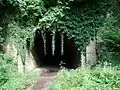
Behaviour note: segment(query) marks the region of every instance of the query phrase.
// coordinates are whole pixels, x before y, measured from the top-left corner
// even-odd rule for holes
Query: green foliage
[[[120,10],[119,3],[114,3],[114,4],[109,10],[113,11],[112,12],[108,12],[107,15],[108,16],[104,19],[104,23],[103,26],[100,27],[99,29],[100,29],[97,34],[98,36],[97,45],[98,43],[100,47],[99,49],[99,53],[98,51],[99,55],[97,56],[99,56],[98,60],[101,62],[99,63],[104,62],[106,61],[111,63],[118,66],[119,64],[119,60],[120,60],[119,58],[120,44],[119,40],[120,42],[120,31],[119,26],[120,18],[119,20],[120,16]]]
[[[93,0],[90,2],[83,2],[83,5],[81,2],[77,2],[77,4],[75,0],[5,0],[5,2],[2,1],[2,4],[7,8],[8,5],[10,5],[15,8],[11,8],[11,10],[13,10],[12,15],[9,19],[10,22],[6,26],[8,31],[7,32],[7,37],[8,41],[15,42],[18,49],[19,53],[22,57],[24,65],[26,55],[25,53],[27,41],[29,38],[30,43],[30,47],[32,47],[35,34],[36,30],[33,28],[37,27],[39,30],[43,30],[45,32],[59,31],[62,33],[66,33],[69,38],[74,39],[74,40],[79,51],[80,50],[85,50],[85,48],[89,43],[90,39],[92,39],[95,35],[96,37],[97,32],[101,30],[102,28],[106,29],[106,27],[110,29],[112,27],[110,26],[115,26],[114,20],[115,22],[118,17],[118,15],[116,15],[116,12],[120,10],[117,5],[116,6],[117,1],[109,0],[96,0],[98,1]],[[116,18],[111,22],[112,19],[111,18]],[[106,22],[110,20],[110,24]],[[18,44],[20,44],[20,47],[18,47]],[[5,10],[4,12],[9,12]],[[108,14],[110,14],[109,16],[108,18]],[[1,31],[4,32],[4,30]]]
[[[84,50],[87,45],[89,44],[90,38],[92,38],[96,35],[99,30],[101,30],[101,27],[108,26],[106,27],[111,28],[109,24],[109,27],[108,24],[104,24],[110,19],[111,21],[111,17],[115,16],[113,17],[117,18],[116,17],[113,13],[112,15],[111,12],[114,13],[113,8],[116,9],[115,7],[116,7],[115,5],[117,2],[110,1],[106,0],[100,1],[102,0],[99,0],[95,2],[94,1],[91,3],[87,2],[86,6],[79,3],[81,5],[79,5],[75,3],[68,3],[68,5],[65,4],[63,8],[63,6],[61,6],[61,10],[57,7],[51,7],[56,9],[52,9],[50,12],[48,11],[49,14],[45,14],[44,18],[40,19],[39,26],[42,29],[47,31],[51,31],[54,30],[59,31],[63,33],[67,33],[67,36],[70,38],[74,39],[75,42],[78,49],[79,50]],[[114,24],[114,22],[116,19],[110,23],[112,23],[112,27]],[[108,13],[110,13],[110,17],[107,17]],[[58,11],[59,13],[56,12]]]
[[[116,6],[112,7],[111,11],[113,8],[114,10],[114,12],[108,12],[107,14],[107,18],[105,18],[104,23],[104,24],[101,28],[100,26],[101,31],[100,29],[98,33],[99,34],[102,40],[103,41],[99,43],[102,43],[103,43],[109,47],[110,47],[112,51],[116,51],[113,49],[118,48],[120,47],[119,44],[120,33],[119,24],[118,24],[120,21],[119,22],[120,12],[120,8],[119,7],[115,7],[119,5],[117,4],[116,4]],[[97,41],[99,42],[99,40]]]
[[[60,22],[60,27],[63,32],[68,34],[66,35],[70,38],[74,39],[78,49],[80,50],[84,49],[89,42],[91,36],[92,38],[95,34],[96,30],[100,25],[101,27],[101,25],[103,18],[104,17],[99,17],[99,13],[97,16],[97,14],[93,14],[97,12],[95,9],[83,8],[81,8],[73,6],[74,7],[69,8],[71,9],[66,12],[64,20],[63,20],[61,24]],[[91,16],[89,15],[92,14]]]
[[[95,68],[91,70],[86,68],[82,69],[79,68],[79,69],[67,71],[66,70],[62,72],[58,78],[51,84],[50,90],[119,90],[120,88],[120,71],[110,67],[111,66],[107,67],[107,66],[103,68],[99,67]]]
[[[23,27],[18,25],[18,24],[14,22],[8,25],[9,31],[9,37],[11,38],[8,38],[9,43],[12,43],[12,45],[14,40],[14,43],[17,49],[18,49],[18,53],[21,57],[24,65],[25,65],[26,55],[26,50],[27,52],[26,48],[27,42],[28,37],[31,41],[31,43],[30,44],[34,42],[32,42],[34,38],[34,31],[31,31],[31,27]],[[32,46],[34,44],[30,45]]]
[[[0,88],[1,86],[1,85],[5,84],[9,79],[9,76],[7,76],[11,74],[9,73],[15,70],[14,66],[12,62],[13,59],[10,57],[6,55],[2,54],[0,54],[0,77],[1,75],[0,80]]]
[[[117,13],[120,11],[119,6],[117,3],[120,1],[116,0],[93,0],[86,2],[79,3],[74,0],[0,0],[0,21],[1,19],[0,26],[0,44],[6,41],[13,43],[13,41],[16,47],[17,47],[18,51],[22,58],[23,63],[25,66],[26,54],[26,46],[27,42],[26,42],[29,38],[30,44],[30,48],[31,46],[32,48],[35,35],[35,31],[36,32],[34,28],[36,27],[40,30],[42,30],[45,32],[59,31],[62,33],[66,33],[69,38],[74,40],[79,51],[80,50],[84,50],[86,46],[87,45],[88,45],[90,40],[98,34],[102,37],[103,43],[105,43],[105,45],[109,45],[109,46],[111,50],[111,45],[118,48],[120,43],[119,40],[120,36],[119,29],[119,24],[120,18],[119,20],[120,13]],[[120,89],[120,84],[119,80],[120,78],[119,71],[115,70],[103,69],[85,70],[81,69],[76,69],[78,70],[73,70],[69,72],[67,71],[60,76],[56,82],[52,85],[51,90],[85,90],[83,89],[90,90],[111,90]],[[15,72],[14,61],[10,58],[2,54],[0,57],[0,77],[0,86],[1,88],[6,90],[11,87],[11,90],[22,89],[23,87],[21,82],[24,82],[25,78],[20,78],[20,76],[22,76]]]
[[[102,34],[101,33],[102,42],[99,43],[104,43],[104,45],[108,48],[110,49],[106,51],[111,51],[115,52],[113,51],[119,52],[120,50],[120,29],[118,27],[114,27],[114,26],[110,24],[108,24],[112,26],[109,27],[104,27],[106,28],[102,30],[104,31],[101,30]],[[115,21],[114,19],[113,21]]]
[[[0,54],[0,90],[23,90],[25,88],[25,84],[29,84],[34,81],[32,80],[34,79],[33,76],[34,75],[36,74],[28,73],[24,74],[18,73],[17,68],[16,60],[15,60],[11,57],[5,54],[1,53]],[[32,81],[30,81],[31,79]]]
[[[49,31],[56,30],[57,32],[57,27],[56,26],[58,21],[60,21],[58,20],[64,16],[64,15],[63,11],[65,7],[63,6],[55,6],[57,7],[53,7],[49,8],[49,9],[45,14],[43,17],[44,18],[39,19],[39,28],[44,29],[42,30],[47,31],[48,30]]]

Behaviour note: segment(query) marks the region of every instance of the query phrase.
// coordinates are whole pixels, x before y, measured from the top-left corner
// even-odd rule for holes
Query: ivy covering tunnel
[[[75,44],[73,40],[71,39],[70,41],[68,38],[66,35],[67,34],[61,34],[60,32],[56,32],[54,35],[49,32],[43,33],[39,31],[38,32],[37,30],[35,39],[34,44],[34,49],[35,55],[34,55],[36,62],[39,67],[44,66],[59,67],[71,68],[75,68],[80,64],[75,62],[79,60],[76,59],[77,53],[77,49],[75,48]]]
[[[14,14],[8,13],[8,14],[5,12],[10,10],[3,9],[6,10],[1,15],[2,24],[0,26],[0,30],[2,30],[0,37],[0,42],[10,41],[13,45],[13,42],[21,58],[23,64],[24,66],[28,63],[26,63],[27,57],[26,52],[27,54],[26,46],[27,46],[31,47],[27,50],[29,51],[33,48],[34,52],[35,50],[34,56],[36,61],[39,67],[40,66],[46,64],[57,66],[58,66],[62,59],[66,64],[65,67],[69,67],[71,68],[78,65],[76,65],[76,62],[78,62],[76,58],[79,53],[78,54],[77,50],[84,53],[86,48],[89,44],[91,39],[95,37],[100,33],[109,30],[113,30],[119,23],[113,21],[118,21],[120,15],[118,14],[119,8],[119,2],[116,0],[21,0],[2,0],[1,5],[5,8],[10,7],[11,12],[14,12]],[[29,37],[29,44],[27,45],[26,41],[28,40]],[[63,35],[62,34],[57,32],[61,32],[66,34],[67,35]],[[33,40],[35,37],[34,48],[33,45]],[[41,30],[42,31],[38,33],[38,32],[37,28]],[[6,35],[6,31],[5,29],[9,30],[7,32],[7,37]],[[3,21],[2,18],[6,18]],[[107,41],[111,41],[107,38]],[[51,35],[51,34],[55,34],[56,35]],[[3,8],[1,8],[2,12]],[[3,37],[6,36],[7,38]],[[42,33],[45,32],[47,33]],[[73,60],[74,57],[74,62]]]

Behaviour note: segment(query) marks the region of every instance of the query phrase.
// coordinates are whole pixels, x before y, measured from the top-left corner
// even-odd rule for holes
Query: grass
[[[106,67],[95,67],[94,69],[84,68],[79,68],[75,70],[62,70],[62,72],[58,78],[51,84],[50,89],[51,90],[120,90],[120,70],[118,70],[114,68],[109,66],[104,66]]]

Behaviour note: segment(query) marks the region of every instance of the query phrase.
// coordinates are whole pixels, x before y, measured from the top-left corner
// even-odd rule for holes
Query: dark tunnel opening
[[[60,32],[56,32],[55,37],[55,49],[54,54],[53,56],[52,49],[52,34],[51,36],[50,32],[47,32],[45,33],[46,37],[46,44],[45,44],[43,39],[42,34],[40,31],[36,31],[36,38],[35,36],[33,51],[34,49],[34,55],[33,55],[35,59],[38,66],[39,67],[45,66],[54,67],[60,68],[61,66],[69,69],[73,69],[77,67],[78,67],[79,61],[77,58],[77,53],[78,55],[77,49],[76,49],[74,41],[71,39],[70,41],[68,38],[66,35],[67,34],[64,34],[63,45],[63,54],[61,54],[61,50],[62,48],[61,43],[62,43],[61,39],[61,35]],[[45,45],[46,47],[46,48],[44,47]],[[45,52],[46,49],[46,54]],[[62,61],[62,65],[61,63]]]

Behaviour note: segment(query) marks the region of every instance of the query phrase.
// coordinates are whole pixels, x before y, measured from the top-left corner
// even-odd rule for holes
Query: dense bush
[[[58,79],[54,81],[55,82],[51,84],[50,90],[120,90],[120,71],[112,68],[110,67],[105,66],[104,68],[98,67],[92,70],[88,69],[84,68],[86,69],[79,69],[67,71],[66,70],[62,72],[62,73],[58,78]]]
[[[17,72],[17,69],[15,61],[13,58],[5,54],[0,53],[0,90],[23,90],[24,87],[25,89],[25,84],[29,83],[31,82],[27,79],[30,78],[34,75],[30,73],[28,74],[22,74]]]

